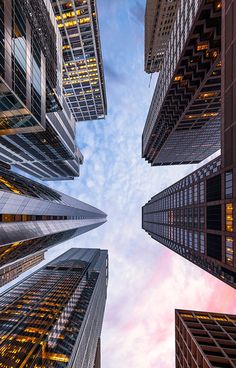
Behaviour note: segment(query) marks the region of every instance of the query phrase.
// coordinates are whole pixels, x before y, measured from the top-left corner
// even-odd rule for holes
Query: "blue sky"
[[[174,308],[207,309],[210,305],[214,311],[221,310],[232,313],[233,293],[231,289],[151,239],[141,228],[141,207],[155,194],[193,170],[196,166],[184,166],[153,168],[141,158],[141,137],[157,76],[152,76],[151,87],[149,88],[150,76],[143,72],[144,36],[143,20],[145,0],[97,0],[98,6],[108,105],[108,115],[105,120],[77,123],[77,142],[85,158],[81,171],[81,178],[72,182],[58,182],[48,184],[56,189],[97,207],[108,214],[108,222],[102,226],[69,242],[60,245],[48,251],[47,261],[62,253],[71,247],[95,247],[109,250],[109,263],[110,273],[107,304],[102,336],[103,368],[155,368],[174,368]],[[218,294],[214,293],[217,287]]]

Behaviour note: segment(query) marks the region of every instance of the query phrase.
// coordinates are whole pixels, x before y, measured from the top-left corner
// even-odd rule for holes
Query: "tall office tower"
[[[180,0],[147,0],[146,4],[145,19],[145,72],[150,73],[160,71],[163,61],[173,23],[174,23],[179,5],[180,5]]]
[[[57,244],[95,228],[106,222],[106,214],[103,212],[87,204],[16,174],[2,168],[0,168],[0,268],[9,264],[23,259],[27,256],[32,255],[39,251],[45,250]],[[13,267],[17,267],[16,263]]]
[[[236,316],[220,313],[199,312],[195,311],[175,310],[176,332],[176,368],[194,367],[195,368],[232,368],[236,367],[236,356],[235,352],[236,348]]]
[[[0,160],[16,167],[42,180],[65,180],[74,179],[74,177],[79,176],[80,170],[80,166],[83,162],[83,156],[76,146],[75,127],[75,122],[67,104],[64,97],[62,101],[63,110],[46,114],[46,126],[44,131],[35,133],[20,134],[14,135],[6,135],[0,136]]]
[[[153,165],[162,165],[196,163],[203,160],[220,148],[221,92],[221,35],[222,5],[220,0],[185,0],[179,5],[176,18],[171,31],[163,62],[163,66],[158,79],[142,136],[142,156]]]
[[[1,295],[0,300],[0,319],[1,323],[0,332],[1,336],[0,349],[0,366],[5,368],[44,367],[93,368],[97,358],[96,354],[100,345],[100,338],[106,298],[108,275],[108,251],[95,249],[71,249]]]
[[[61,108],[60,99],[60,57],[61,41],[59,32],[52,11],[50,13],[48,7],[48,0],[37,0],[33,1],[27,0],[0,0],[0,7],[0,89],[0,134],[11,134],[42,131],[45,127],[45,116],[46,112],[56,111]]]
[[[222,29],[223,39],[223,60],[222,65],[223,69],[222,98],[222,156],[215,159],[155,196],[143,207],[143,213],[142,226],[153,238],[227,283],[235,288],[236,284],[236,155],[235,138],[236,134],[235,113],[235,96],[234,91],[236,84],[235,74],[236,52],[236,43],[233,33],[233,21],[236,15],[236,0],[223,3]]]
[[[63,41],[63,57],[64,61],[63,68],[63,81],[64,95],[67,99],[70,108],[76,121],[101,119],[104,118],[107,112],[104,76],[98,22],[98,15],[96,5],[96,0],[74,0],[70,1],[60,0],[51,0]]]
[[[44,260],[44,253],[43,251],[39,251],[32,255],[26,256],[25,258],[21,259],[20,260],[6,265],[7,266],[0,267],[0,287],[4,286],[4,285],[18,277],[22,273],[26,271],[40,263],[40,262]]]
[[[43,180],[58,180],[73,179],[79,175],[80,166],[83,162],[83,156],[76,146],[75,133],[75,123],[65,98],[62,98],[62,40],[53,11],[50,0],[37,0],[33,2],[26,0],[0,1],[0,15],[2,27],[0,31],[2,38],[2,48],[6,54],[2,53],[2,86],[0,94],[0,118],[2,129],[0,126],[0,159],[4,162],[17,167]],[[13,33],[9,32],[9,24],[12,24]],[[9,65],[9,56],[12,60],[12,70]]]
[[[235,192],[236,188],[235,175],[233,177],[233,170],[225,170],[221,165],[221,158],[218,157],[155,196],[143,207],[143,214],[142,225],[143,229],[147,231],[151,237],[167,247],[235,288],[236,286],[236,237]]]

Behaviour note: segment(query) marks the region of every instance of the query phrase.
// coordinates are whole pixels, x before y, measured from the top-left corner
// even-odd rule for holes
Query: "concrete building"
[[[165,52],[167,47],[172,26],[175,20],[178,8],[180,4],[180,0],[147,0],[146,4],[145,19],[145,72],[150,73],[157,72],[161,70]]]
[[[215,313],[181,310],[175,310],[176,342],[176,368],[194,367],[195,368],[217,368],[221,367],[228,368],[234,368],[236,365],[236,342],[235,338],[236,334],[236,316],[222,313]]]
[[[7,368],[31,367],[84,368],[93,368],[98,361],[98,354],[100,347],[100,338],[107,291],[108,273],[108,254],[106,250],[92,249],[71,249],[8,290],[0,296],[0,318],[1,324],[0,331],[1,335],[0,350],[0,366]]]
[[[102,57],[96,0],[85,0],[81,1],[77,0],[70,1],[60,0],[51,0],[57,22],[61,33],[63,44],[63,91],[76,122],[78,121],[89,120],[103,119],[107,112],[105,86]]]
[[[176,18],[171,30],[163,61],[163,66],[160,72],[142,136],[142,155],[152,166],[194,163],[200,162],[215,152],[220,148],[221,118],[221,62],[222,56],[221,47],[223,34],[221,30],[222,12],[222,4],[220,0],[211,0],[206,2],[201,0],[185,0],[179,5]]]

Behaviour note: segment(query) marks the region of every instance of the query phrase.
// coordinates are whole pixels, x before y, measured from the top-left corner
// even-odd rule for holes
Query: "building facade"
[[[51,112],[46,115],[46,124],[44,132],[11,135],[4,135],[0,136],[0,160],[16,167],[42,180],[69,180],[79,176],[80,172],[80,166],[83,162],[83,156],[76,145],[76,131],[75,122],[65,98],[62,98],[62,105],[63,109],[57,112]]]
[[[146,4],[145,19],[145,70],[147,73],[151,73],[160,71],[163,61],[171,30],[176,17],[177,11],[180,4],[180,0],[157,0],[159,1],[151,0],[147,0]]]
[[[235,352],[236,348],[236,316],[220,313],[199,312],[195,311],[177,310],[175,311],[176,345],[176,368],[194,367],[195,368],[216,368],[220,367],[229,368],[234,368],[236,365],[236,356]]]
[[[24,258],[10,264],[5,265],[7,266],[0,267],[0,288],[9,282],[10,282],[19,276],[24,272],[35,266],[44,260],[44,253],[43,251],[39,251],[32,255],[27,256]]]
[[[38,183],[2,168],[0,168],[0,269],[10,264],[15,267],[18,265],[13,262],[21,260],[25,261],[27,257],[41,251],[93,229],[106,222],[106,214],[92,206],[56,191]]]
[[[0,104],[0,160],[10,165],[14,165],[27,173],[43,180],[68,180],[79,176],[80,166],[83,162],[83,156],[76,145],[75,128],[75,122],[67,103],[62,94],[62,41],[50,0],[38,0],[32,3],[28,0],[21,1],[17,0],[6,1],[2,0],[0,4],[0,20],[2,27],[0,31],[2,38],[2,60],[0,74],[1,81]]]
[[[1,0],[0,5],[0,36],[1,40],[0,45],[1,50],[0,55],[1,59],[0,78],[0,119],[1,123],[0,134],[11,134],[42,131],[45,127],[45,116],[46,112],[58,111],[61,107],[60,100],[59,78],[60,72],[60,62],[61,38],[54,19],[50,13],[46,0],[36,0],[32,2],[28,0]]]
[[[8,290],[0,296],[0,317],[1,323],[0,332],[1,336],[0,349],[0,365],[5,368],[34,367],[48,367],[93,368],[102,327],[103,316],[105,307],[108,277],[108,256],[107,251],[96,249],[71,249]]]
[[[235,176],[232,169],[230,170],[222,168],[220,156],[155,196],[142,208],[142,228],[147,231],[151,237],[167,247],[233,287],[236,288],[236,220],[235,211],[236,207],[235,184]]]
[[[63,46],[63,91],[76,122],[78,121],[89,120],[103,119],[107,112],[106,101],[105,84],[102,59],[96,0],[75,0],[71,1],[57,0],[51,0],[55,15],[62,38]]]
[[[142,136],[142,155],[152,166],[179,164],[196,163],[200,162],[215,152],[220,148],[221,120],[221,42],[222,34],[221,30],[222,12],[222,4],[220,0],[205,1],[201,0],[186,0],[179,3],[176,19],[171,30],[163,61],[163,66],[158,79]]]

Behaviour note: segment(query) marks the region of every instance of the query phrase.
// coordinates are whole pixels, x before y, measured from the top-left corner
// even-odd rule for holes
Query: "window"
[[[207,194],[206,192],[207,198],[207,202],[221,200],[221,175],[216,175],[218,176],[214,176],[214,177],[207,180]]]
[[[204,201],[204,182],[201,182],[200,185],[200,203],[203,203]]]
[[[221,230],[222,227],[221,222],[221,205],[215,205],[213,206],[208,206],[207,209],[207,228],[213,230]]]
[[[198,186],[196,183],[194,186],[194,203],[198,203]]]
[[[229,264],[227,265],[233,266],[233,257],[234,253],[233,248],[233,238],[231,237],[226,237],[225,247],[226,259],[226,264]]]
[[[194,228],[198,228],[198,208],[194,208]]]
[[[194,251],[196,251],[197,253],[198,249],[198,233],[196,232],[194,232]]]
[[[227,203],[226,206],[225,216],[226,218],[226,231],[231,232],[233,232],[233,204],[231,203]]]
[[[200,225],[200,228],[203,229],[205,224],[205,222],[204,209],[202,206],[199,210]]]
[[[225,172],[225,196],[226,200],[228,198],[232,198],[233,192],[233,172],[231,171],[227,171],[229,172]]]
[[[191,206],[192,202],[192,187],[189,187],[189,203]]]
[[[205,252],[205,242],[204,233],[200,233],[200,251],[203,255]]]
[[[207,256],[208,256],[217,260],[221,261],[222,259],[221,241],[221,237],[220,235],[212,234],[207,234]]]

